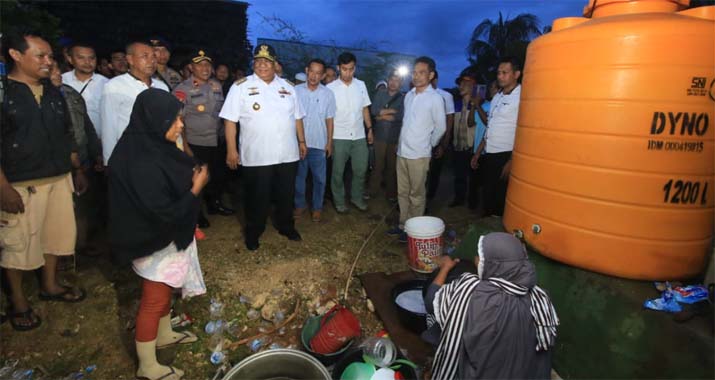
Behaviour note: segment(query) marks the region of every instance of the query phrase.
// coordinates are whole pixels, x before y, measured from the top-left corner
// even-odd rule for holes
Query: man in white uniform
[[[232,169],[237,169],[238,165],[243,165],[243,177],[245,185],[244,205],[246,221],[244,233],[246,248],[252,251],[259,248],[259,238],[265,229],[265,225],[272,198],[276,203],[274,221],[280,234],[294,241],[301,241],[301,236],[294,228],[293,205],[296,173],[299,159],[305,158],[308,150],[304,134],[302,120],[304,113],[295,91],[293,84],[276,75],[276,53],[270,45],[260,44],[254,51],[254,74],[237,81],[232,85],[219,115],[224,120],[227,145],[227,165]],[[240,123],[240,147],[236,146],[237,123]]]

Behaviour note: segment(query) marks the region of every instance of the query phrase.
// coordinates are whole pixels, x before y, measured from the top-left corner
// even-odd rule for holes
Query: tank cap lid
[[[589,0],[588,5],[584,7],[583,16],[587,18],[608,16],[620,14],[659,12],[674,12],[682,10],[686,8],[690,5],[690,0]]]

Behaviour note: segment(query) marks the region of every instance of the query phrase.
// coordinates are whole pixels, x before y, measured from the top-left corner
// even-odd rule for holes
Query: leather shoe
[[[248,237],[245,241],[246,248],[250,251],[254,251],[258,249],[260,245],[257,239],[248,239]]]
[[[218,214],[224,216],[229,216],[235,214],[235,210],[228,207],[223,204],[219,201],[215,201],[207,204],[207,211],[209,215],[213,215]]]
[[[288,238],[289,240],[294,241],[302,241],[302,238],[300,234],[294,229],[289,231],[283,232],[278,232],[282,235]]]

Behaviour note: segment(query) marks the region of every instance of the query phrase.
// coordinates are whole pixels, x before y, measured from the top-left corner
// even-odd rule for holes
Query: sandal
[[[65,290],[57,294],[48,294],[41,291],[39,294],[39,299],[43,301],[54,301],[70,303],[76,303],[81,301],[85,299],[87,293],[82,289],[78,289],[80,294],[75,294],[73,288],[67,287],[63,287]]]
[[[198,337],[194,334],[190,332],[186,331],[181,331],[176,333],[182,334],[182,337],[175,341],[174,342],[163,345],[157,345],[156,349],[162,349],[181,344],[187,344],[192,343],[198,341]]]
[[[14,330],[19,331],[27,331],[32,330],[40,326],[42,321],[40,317],[33,312],[32,308],[28,308],[28,310],[21,312],[16,312],[14,311],[9,313],[8,318]],[[21,319],[30,323],[17,323],[16,320]]]
[[[171,377],[173,379],[180,379],[184,376],[182,375],[179,376],[176,372],[174,367],[172,366],[168,366],[170,370],[171,371],[157,378],[153,379],[143,376],[137,376],[137,380],[163,380]],[[172,377],[173,375],[177,375],[179,377]]]

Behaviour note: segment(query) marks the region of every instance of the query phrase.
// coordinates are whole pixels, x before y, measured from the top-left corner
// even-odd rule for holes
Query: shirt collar
[[[76,69],[73,69],[72,71],[72,75],[75,80],[81,83],[85,83],[79,79],[76,75]],[[96,74],[97,73],[92,73],[92,76],[86,81],[92,80]]]
[[[418,94],[415,87],[414,87],[409,91],[411,92],[415,95],[424,94],[422,93],[431,92],[436,92],[436,90],[432,85],[428,85],[426,89],[422,92]]]
[[[506,94],[502,91],[498,92],[503,96],[510,96],[516,94],[520,94],[520,90],[521,86],[520,84],[516,84],[518,85],[508,94]]]

